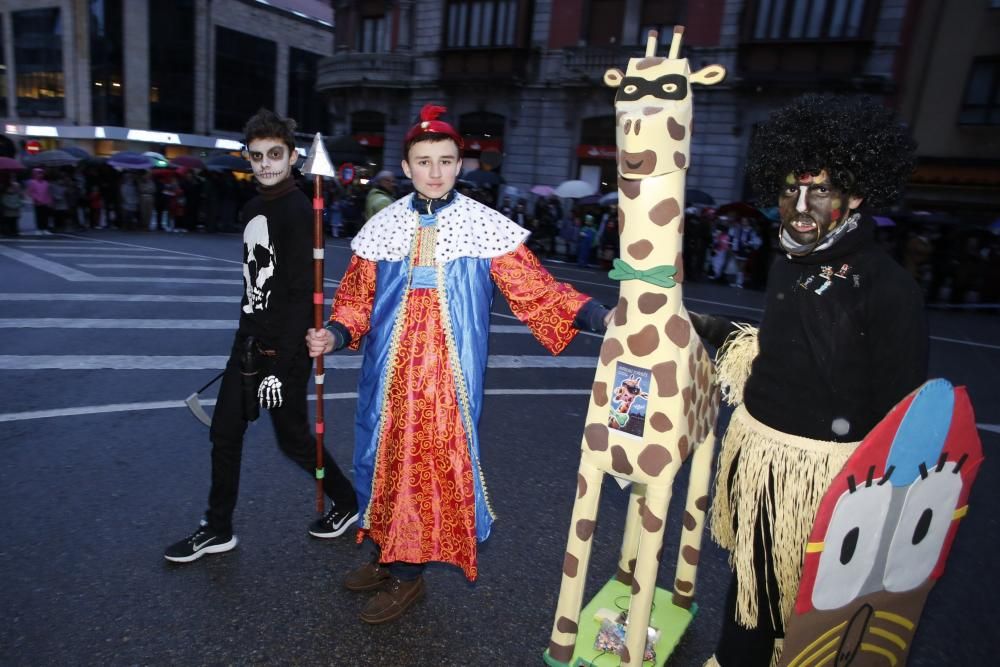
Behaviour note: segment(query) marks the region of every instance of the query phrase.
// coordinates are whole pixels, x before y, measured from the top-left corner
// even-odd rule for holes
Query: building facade
[[[897,93],[896,81],[914,11],[909,0],[525,0],[336,0],[337,23],[334,55],[321,63],[316,88],[327,96],[333,131],[351,134],[373,148],[371,158],[393,167],[400,161],[402,136],[427,101],[443,103],[470,147],[465,158],[474,165],[485,149],[497,149],[503,157],[499,170],[507,183],[526,189],[537,184],[553,185],[570,178],[584,178],[606,191],[615,189],[613,92],[602,83],[604,71],[642,53],[648,30],[658,30],[664,54],[675,24],[686,25],[683,51],[693,70],[711,63],[722,63],[729,73],[724,84],[695,90],[695,126],[688,186],[710,193],[719,203],[747,198],[742,174],[748,145],[755,125],[794,96],[809,91],[869,94],[892,100]]]
[[[8,138],[33,138],[47,148],[74,143],[104,155],[121,150],[160,150],[169,156],[197,149],[238,148],[239,133],[247,118],[261,106],[296,117],[303,135],[327,129],[326,105],[313,89],[319,62],[333,50],[333,10],[328,2],[316,0],[4,0],[0,16],[0,114]]]

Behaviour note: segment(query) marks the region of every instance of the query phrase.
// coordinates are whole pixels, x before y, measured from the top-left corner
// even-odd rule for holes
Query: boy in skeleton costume
[[[480,465],[477,426],[482,405],[490,314],[494,288],[498,286],[513,311],[549,351],[558,355],[581,329],[604,331],[608,312],[603,306],[564,283],[556,282],[523,243],[529,233],[501,214],[455,192],[454,185],[461,166],[462,139],[451,125],[437,118],[446,109],[427,104],[405,138],[403,169],[417,191],[391,204],[369,220],[351,244],[354,255],[338,290],[327,329],[309,331],[308,342],[313,357],[347,346],[355,350],[366,340],[359,384],[354,467],[362,521],[359,537],[370,536],[380,550],[377,558],[347,575],[344,586],[353,591],[379,591],[360,614],[368,624],[395,620],[424,594],[422,571],[429,560],[459,566],[470,581],[477,579],[477,542],[487,539],[494,518]]]
[[[258,183],[258,196],[247,203],[240,215],[246,222],[243,247],[244,292],[238,329],[224,375],[210,429],[212,445],[212,481],[208,509],[201,526],[192,536],[169,547],[164,556],[174,562],[192,562],[207,553],[220,553],[236,547],[237,539],[232,530],[232,515],[236,504],[244,435],[248,422],[256,418],[260,406],[269,409],[277,440],[282,452],[310,474],[315,468],[315,441],[311,433],[307,410],[307,388],[313,362],[302,340],[312,321],[313,265],[312,208],[307,198],[296,186],[290,174],[297,157],[294,141],[295,122],[263,109],[250,119],[245,129],[246,151]],[[313,522],[308,531],[316,537],[337,537],[358,519],[354,489],[328,453],[324,450],[324,489],[333,506],[326,516]]]
[[[748,177],[762,204],[777,201],[781,215],[780,244],[783,251],[770,270],[764,317],[759,331],[718,318],[691,314],[697,331],[721,349],[719,375],[730,403],[738,404],[723,441],[712,509],[712,537],[730,552],[734,575],[728,594],[720,641],[710,665],[768,665],[778,652],[796,594],[808,536],[817,507],[831,481],[866,434],[904,397],[927,378],[927,333],[920,290],[907,273],[875,243],[873,219],[857,210],[891,205],[899,195],[912,169],[914,143],[888,110],[872,101],[813,95],[800,98],[771,117],[754,135],[748,159]]]

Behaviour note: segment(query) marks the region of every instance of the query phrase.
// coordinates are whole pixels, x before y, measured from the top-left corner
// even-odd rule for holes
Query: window
[[[658,34],[658,44],[663,45],[669,45],[673,37],[673,28],[682,22],[678,8],[678,2],[674,0],[643,0],[640,17],[640,30],[638,36],[638,44],[646,45],[648,32],[655,29]]]
[[[297,121],[297,132],[312,134],[316,132],[325,133],[328,129],[328,119],[327,106],[323,96],[316,91],[317,68],[321,55],[291,47],[289,59],[288,94],[288,114]]]
[[[5,116],[9,115],[7,104],[6,90],[7,86],[7,70],[5,62],[5,55],[3,37],[3,16],[0,14],[0,115]]]
[[[362,18],[361,22],[361,26],[359,50],[363,52],[386,52],[390,50],[389,43],[388,19],[384,16]]]
[[[194,118],[195,78],[194,68],[195,46],[194,42],[195,26],[195,0],[174,0],[170,2],[149,2],[149,35],[150,119],[152,127],[160,131],[193,132],[195,128]]]
[[[216,25],[215,82],[215,129],[240,132],[251,114],[261,107],[274,110],[277,49],[276,42]]]
[[[507,47],[516,45],[518,6],[517,0],[453,0],[448,3],[447,12],[446,46],[453,48]]]
[[[1000,125],[1000,56],[986,59],[979,59],[973,62],[966,85],[959,117],[959,124],[978,125]]]
[[[122,0],[89,0],[90,65],[92,120],[95,125],[105,125],[120,126],[124,125],[123,82],[123,43]]]
[[[586,38],[588,46],[606,46],[616,44],[621,40],[625,10],[625,3],[621,0],[590,0],[586,29]]]
[[[64,103],[64,74],[62,64],[62,29],[60,8],[46,8],[11,12],[14,41],[14,61],[16,65],[16,75],[15,80],[18,114],[28,117],[61,117],[65,116]]]
[[[857,39],[864,37],[868,0],[757,0],[752,10],[752,38],[756,40],[777,39]]]

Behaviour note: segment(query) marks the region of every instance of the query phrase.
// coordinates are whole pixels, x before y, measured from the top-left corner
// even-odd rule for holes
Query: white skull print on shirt
[[[269,236],[267,218],[262,215],[256,215],[247,223],[244,233],[244,253],[243,274],[246,293],[246,302],[242,310],[247,314],[268,309],[272,287],[271,283],[276,267],[277,259]]]

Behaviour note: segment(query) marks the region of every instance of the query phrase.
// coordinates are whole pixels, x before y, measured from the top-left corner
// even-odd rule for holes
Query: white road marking
[[[150,410],[188,408],[184,400],[176,400],[85,406],[66,408],[29,411],[0,414],[0,422],[8,422],[100,414],[143,411]],[[484,394],[492,396],[528,396],[532,395],[555,396],[590,396],[591,389],[486,389]],[[324,400],[353,400],[357,398],[357,392],[325,393]],[[199,400],[202,407],[213,407],[217,401],[213,397]],[[315,395],[309,395],[308,400],[315,401]]]
[[[90,253],[84,252],[74,252],[44,253],[45,256],[50,257],[77,258],[98,258],[114,260],[118,259],[135,260],[188,261],[211,261],[206,258],[198,257],[177,257],[170,255],[138,254],[145,251],[137,251],[133,254]]]
[[[42,271],[55,275],[69,281],[79,281],[96,280],[96,276],[43,258],[21,250],[0,245],[0,254]]]
[[[183,295],[115,294],[89,293],[85,294],[73,293],[0,293],[0,301],[37,301],[45,303],[55,301],[81,301],[93,303],[108,302],[146,302],[189,303],[240,303],[241,297],[229,295],[224,296],[212,295]]]
[[[199,330],[238,329],[239,320],[205,319],[203,320],[138,318],[117,319],[77,318],[0,318],[0,328],[87,329],[121,329],[125,330],[138,329]]]
[[[221,370],[225,365],[229,356],[220,355],[0,355],[0,370]],[[488,368],[520,369],[537,368],[596,368],[596,357],[585,356],[489,355]],[[360,369],[362,360],[362,355],[330,355],[325,358],[325,366],[329,369]]]
[[[152,270],[177,271],[208,271],[231,272],[238,272],[243,269],[240,267],[216,267],[176,265],[113,263],[98,263],[94,264],[88,263],[83,263],[79,265],[84,268],[109,269],[129,269]]]

